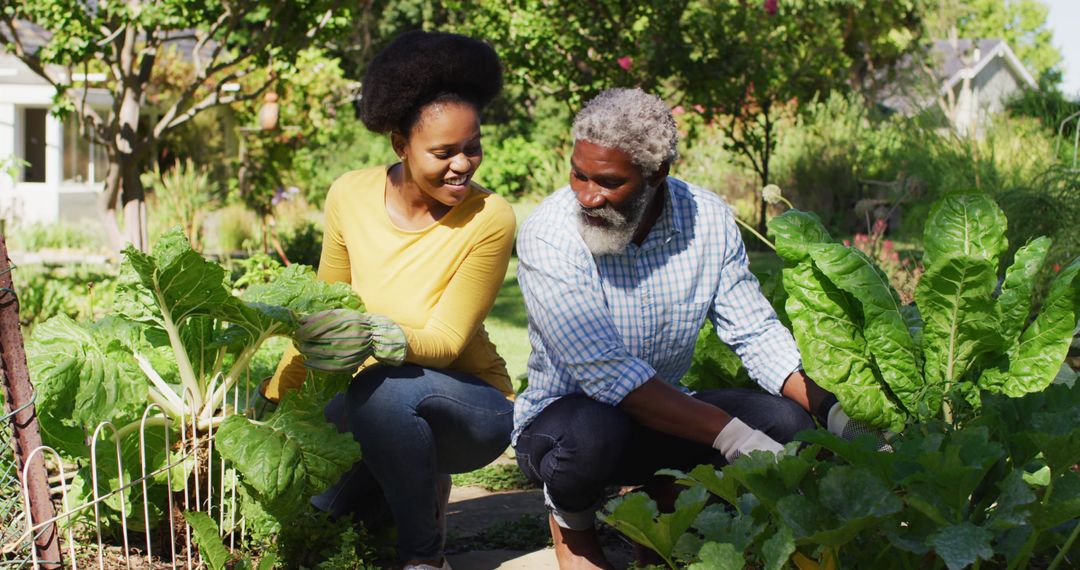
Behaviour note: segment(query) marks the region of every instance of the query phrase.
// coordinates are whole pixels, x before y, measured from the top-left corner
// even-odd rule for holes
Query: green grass
[[[516,464],[495,463],[471,472],[452,475],[453,484],[460,486],[471,486],[480,487],[486,490],[494,492],[529,489],[536,487],[528,481]]]
[[[496,346],[500,355],[506,360],[508,373],[517,388],[517,378],[525,372],[530,349],[527,333],[527,319],[523,298],[517,279],[517,258],[512,258],[501,289],[485,322],[485,327]]]

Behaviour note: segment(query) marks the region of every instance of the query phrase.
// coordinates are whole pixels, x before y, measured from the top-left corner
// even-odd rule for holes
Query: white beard
[[[590,210],[579,206],[576,212],[577,229],[587,247],[594,256],[622,254],[631,241],[648,205],[655,196],[657,189],[646,186],[639,197],[635,199],[621,212],[609,204],[602,208]],[[604,220],[606,225],[591,225],[584,219],[586,211]]]

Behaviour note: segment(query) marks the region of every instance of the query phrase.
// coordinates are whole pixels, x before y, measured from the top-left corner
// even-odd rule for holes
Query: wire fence
[[[23,499],[18,471],[18,462],[16,457],[12,423],[15,414],[22,410],[21,408],[0,416],[0,569],[21,568],[30,563],[32,543],[22,534],[25,528]]]
[[[209,515],[217,524],[221,541],[232,552],[246,525],[237,508],[237,481],[229,475],[228,465],[214,454],[214,427],[230,413],[239,413],[234,404],[221,407],[207,431],[197,432],[198,419],[194,414],[176,419],[168,418],[161,407],[152,403],[145,409],[137,430],[123,434],[110,421],[99,424],[91,436],[88,465],[75,465],[48,446],[39,447],[26,456],[26,463],[41,454],[49,468],[49,483],[57,514],[52,519],[30,524],[30,500],[25,471],[21,483],[11,438],[13,412],[0,420],[0,437],[5,445],[0,460],[0,556],[0,570],[57,566],[58,561],[39,560],[30,537],[48,531],[57,525],[61,532],[62,568],[151,568],[192,569],[204,567],[191,527],[181,512],[199,511]],[[165,464],[154,468],[148,465],[148,438],[164,438]],[[138,476],[128,475],[123,446],[138,444]],[[75,469],[89,467],[77,476],[90,488],[74,494]],[[164,478],[165,493],[150,494],[150,486],[161,484]]]

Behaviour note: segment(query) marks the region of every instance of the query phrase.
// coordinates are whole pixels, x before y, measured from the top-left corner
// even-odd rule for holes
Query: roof
[[[966,77],[975,77],[997,57],[1001,57],[1019,78],[1031,88],[1037,89],[1037,82],[1004,40],[1000,39],[970,39],[944,40],[934,40],[931,50],[932,56],[939,62],[934,72],[942,83],[941,91],[949,90]],[[979,61],[970,61],[977,54]]]

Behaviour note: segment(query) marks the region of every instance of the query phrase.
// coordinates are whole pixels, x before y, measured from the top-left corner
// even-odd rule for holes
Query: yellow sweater
[[[492,306],[509,264],[516,219],[507,201],[474,184],[470,195],[428,228],[413,231],[400,229],[391,222],[383,200],[388,167],[376,167],[347,173],[333,183],[325,200],[325,226],[318,278],[330,282],[348,281],[363,301],[367,312],[388,316],[403,328],[408,342],[406,362],[432,368],[450,369],[473,374],[509,396],[514,393],[503,361],[481,324]],[[301,355],[290,345],[264,392],[267,397],[276,401],[287,391],[298,388],[306,377]]]

